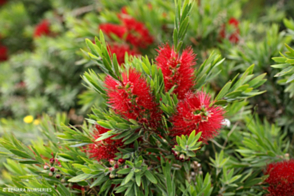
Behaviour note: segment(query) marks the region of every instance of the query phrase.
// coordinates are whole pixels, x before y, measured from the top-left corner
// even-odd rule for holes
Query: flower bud
[[[174,156],[178,156],[179,152],[173,150],[172,153],[173,151]]]
[[[111,178],[115,178],[115,175],[111,173],[109,176]]]
[[[182,154],[179,156],[180,160],[185,160],[185,156],[186,155]]]
[[[54,158],[50,158],[50,163],[53,164],[54,162]]]
[[[66,183],[64,182],[67,180],[63,179],[61,181],[62,183]]]
[[[127,165],[125,165],[124,168],[125,169],[129,168],[129,166]]]
[[[49,174],[50,177],[54,175],[53,174],[51,171]]]
[[[49,166],[48,165],[44,165],[43,169],[44,167],[44,171],[45,170],[49,169]]]
[[[60,174],[56,174],[56,176],[54,176],[58,179],[62,176]]]
[[[122,164],[126,161],[124,159],[120,158],[119,160],[118,158],[118,163],[121,164]]]
[[[55,170],[54,166],[53,168],[52,166],[50,169],[51,172],[54,172]]]
[[[111,164],[112,166],[117,162],[113,159],[109,159],[110,166]]]
[[[108,168],[109,172],[113,171],[113,169],[114,168],[110,167]]]
[[[114,166],[115,169],[118,169],[119,167],[120,166],[116,163]]]

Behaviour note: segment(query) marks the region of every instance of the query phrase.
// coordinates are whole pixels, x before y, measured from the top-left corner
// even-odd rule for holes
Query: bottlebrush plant
[[[277,127],[250,115],[243,116],[245,99],[264,93],[256,89],[265,82],[264,74],[255,77],[253,73],[254,65],[250,66],[240,75],[236,75],[232,80],[227,82],[219,92],[215,92],[210,88],[209,81],[217,76],[217,69],[224,61],[219,54],[213,53],[200,65],[196,65],[196,55],[190,47],[183,47],[183,40],[188,28],[188,21],[192,4],[187,1],[176,1],[175,22],[172,43],[162,43],[158,48],[154,60],[147,57],[125,56],[125,62],[120,65],[116,54],[110,52],[102,30],[94,42],[89,39],[85,40],[90,52],[83,51],[96,63],[106,76],[90,70],[83,75],[84,82],[104,98],[104,107],[95,106],[83,126],[67,126],[61,118],[52,123],[47,116],[41,122],[42,133],[47,137],[45,141],[32,142],[27,148],[12,135],[6,135],[0,139],[0,144],[6,151],[2,154],[11,159],[6,165],[13,174],[11,183],[5,188],[49,188],[51,195],[190,195],[254,195],[267,193],[264,182],[267,176],[262,172],[270,162],[290,159],[286,153],[289,146],[283,144],[284,138]],[[244,123],[238,122],[229,130],[223,125],[229,125],[227,117],[238,114],[244,117]],[[11,195],[16,193],[7,193],[1,190],[3,194]],[[32,196],[40,193],[27,193]]]

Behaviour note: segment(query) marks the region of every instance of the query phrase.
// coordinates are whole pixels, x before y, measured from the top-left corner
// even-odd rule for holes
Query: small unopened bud
[[[179,152],[175,151],[173,151],[174,156],[178,156]]]
[[[113,165],[117,162],[113,159],[109,159],[110,166],[111,165]]]
[[[61,181],[62,183],[66,183],[64,182],[67,180],[63,179]]]
[[[119,167],[118,163],[117,165],[116,163],[114,166],[115,169],[118,169]]]
[[[182,160],[186,159],[185,158],[185,155],[183,154],[182,154],[178,157]]]
[[[114,168],[110,167],[108,168],[109,172],[113,171],[113,169]]]
[[[126,161],[124,159],[120,158],[119,160],[118,158],[118,163],[121,164],[122,164]]]
[[[71,183],[69,183],[68,186],[71,187],[74,185]]]
[[[115,178],[115,175],[111,173],[109,176],[111,178]]]
[[[199,171],[199,175],[202,175],[204,173],[201,171]]]
[[[198,162],[197,167],[201,167],[201,164],[199,163]]]
[[[285,156],[287,159],[289,157],[289,153],[286,153]]]
[[[44,171],[45,170],[49,169],[49,166],[48,165],[44,165],[43,169],[44,167]]]
[[[49,175],[50,177],[54,175],[53,174],[52,172],[49,172]]]
[[[58,179],[62,176],[60,174],[56,174],[56,176],[54,176]]]
[[[50,163],[53,164],[54,162],[54,158],[50,158]]]
[[[53,168],[52,166],[50,169],[51,172],[54,172],[55,170],[54,166]]]
[[[129,168],[129,166],[127,165],[125,165],[124,168],[125,169]]]

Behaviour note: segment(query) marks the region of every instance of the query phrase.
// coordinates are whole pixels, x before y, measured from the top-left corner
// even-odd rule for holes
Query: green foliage
[[[283,55],[282,53],[281,56],[282,57],[274,57],[273,60],[279,64],[272,65],[272,67],[277,69],[282,70],[276,74],[275,77],[277,77],[282,78],[277,82],[282,85],[287,85],[287,88],[285,88],[285,92],[290,94],[288,95],[293,98],[294,94],[294,66],[293,68],[294,60],[294,51],[290,46],[286,45],[288,51]]]

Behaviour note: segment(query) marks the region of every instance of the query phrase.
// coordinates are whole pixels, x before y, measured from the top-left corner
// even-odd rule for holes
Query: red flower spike
[[[109,76],[106,78],[105,83],[107,89],[107,93],[109,98],[109,103],[116,113],[120,115],[126,119],[131,119],[135,120],[141,124],[144,124],[146,127],[156,129],[160,122],[161,118],[161,113],[158,108],[158,104],[154,101],[154,97],[152,96],[150,88],[144,78],[142,78],[140,73],[132,69],[127,73],[122,73],[122,81],[121,83],[115,80]]]
[[[269,185],[268,189],[267,189],[269,193],[268,196],[294,196],[294,161],[292,158],[292,160],[275,163],[272,163],[268,165],[266,171],[265,170],[265,175],[269,175],[269,176],[266,180],[266,181]]]
[[[129,17],[121,17],[122,21],[127,30],[127,35],[126,40],[134,46],[137,47],[141,48],[145,48],[149,46],[149,45],[153,43],[153,38],[149,33],[148,29],[146,28],[144,24],[138,21],[133,18]]]
[[[100,141],[96,142],[95,140],[99,138],[101,134],[105,133],[105,132],[109,131],[109,130],[98,125],[96,125],[96,129],[93,134],[94,139],[93,144],[89,144],[88,153],[89,151],[90,157],[90,158],[94,158],[98,160],[96,161],[105,160],[109,160],[115,158],[115,153],[119,152],[118,148],[123,146],[124,145],[122,141],[120,140],[112,140],[113,136],[102,141]]]
[[[229,41],[234,44],[238,43],[239,41],[240,32],[239,27],[239,21],[235,18],[233,17],[229,19],[228,23],[229,25],[234,27],[235,31],[228,36]],[[219,34],[221,38],[225,39],[226,37],[226,26],[224,23],[222,26]]]
[[[235,18],[233,17],[229,19],[229,24],[236,27],[237,29],[239,25],[239,21]]]
[[[195,94],[188,92],[185,99],[180,101],[177,107],[177,112],[173,117],[172,115],[171,121],[174,126],[170,132],[171,136],[190,135],[194,129],[197,133],[202,132],[200,140],[206,143],[210,139],[217,135],[218,131],[221,127],[221,123],[223,119],[223,115],[224,111],[221,107],[211,106],[210,96],[203,92],[199,92]]]
[[[7,47],[6,47],[2,45],[0,45],[0,62],[3,61],[9,60],[8,59],[8,52]]]
[[[106,24],[101,24],[99,27],[99,29],[103,31],[107,36],[111,38],[111,34],[113,34],[120,38],[123,38],[127,31],[127,29],[123,26],[115,24],[105,23]]]
[[[193,66],[196,64],[195,59],[196,55],[195,55],[190,47],[184,50],[181,56],[173,49],[167,44],[158,50],[158,55],[156,59],[157,65],[162,71],[164,77],[165,89],[168,92],[175,84],[176,86],[173,92],[177,95],[178,99],[183,99],[188,91],[192,88],[193,84],[193,73],[194,71]]]
[[[43,20],[42,22],[38,24],[35,28],[34,35],[35,38],[38,37],[45,35],[43,36],[49,36],[51,32],[50,29],[50,25],[48,21],[47,20]]]
[[[128,55],[134,56],[138,56],[140,54],[134,49],[130,49],[130,47],[128,45],[124,44],[121,45],[115,44],[111,45],[108,45],[108,52],[109,52],[111,57],[114,55],[112,54],[116,54],[118,63],[121,65],[122,64],[125,62],[125,54],[127,51]]]

